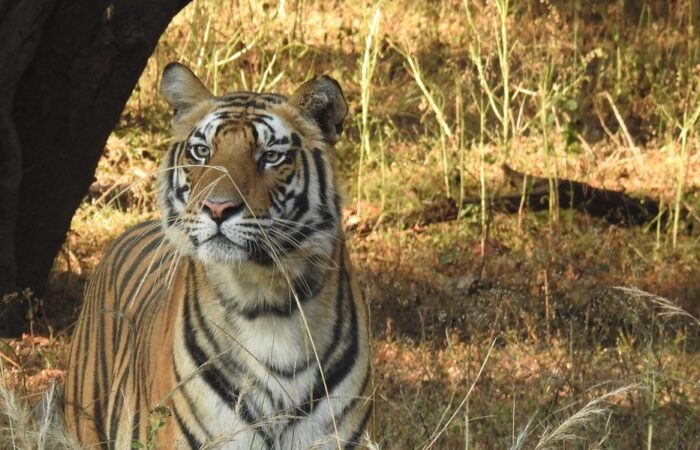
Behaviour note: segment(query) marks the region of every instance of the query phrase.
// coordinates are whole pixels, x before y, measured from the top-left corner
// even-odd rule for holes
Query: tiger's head
[[[192,255],[206,264],[232,264],[247,262],[268,265],[311,255],[330,255],[339,232],[340,211],[330,154],[339,137],[348,108],[339,84],[328,76],[316,77],[303,84],[288,98],[278,94],[243,92],[214,96],[188,68],[178,63],[172,63],[164,69],[161,85],[162,94],[174,111],[172,144],[163,161],[158,178],[159,201],[163,226],[169,239],[182,254]]]

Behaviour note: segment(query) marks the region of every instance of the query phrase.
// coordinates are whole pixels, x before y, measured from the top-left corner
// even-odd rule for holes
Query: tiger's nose
[[[241,211],[245,205],[244,201],[237,204],[231,201],[227,201],[219,202],[207,200],[203,200],[201,203],[202,208],[216,223],[220,223],[232,216]]]

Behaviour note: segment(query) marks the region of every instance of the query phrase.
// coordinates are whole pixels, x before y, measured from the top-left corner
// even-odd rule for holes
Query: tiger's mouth
[[[217,245],[229,244],[233,244],[235,246],[240,246],[233,242],[227,237],[219,230],[215,234],[201,242],[200,245],[203,245],[207,243],[213,243]]]
[[[274,246],[261,225],[248,224],[251,229],[257,228],[256,232],[248,229],[240,224],[229,224],[225,223],[219,224],[200,225],[190,232],[190,237],[195,245],[197,256],[202,262],[224,264],[233,264],[243,262],[252,262],[267,265],[272,264],[277,256],[269,249]],[[208,228],[209,233],[202,235],[202,228]]]
[[[241,243],[232,241],[222,234],[218,233],[197,246],[197,257],[202,261],[208,263],[215,263],[227,265],[243,262],[253,262],[268,265],[273,262],[272,256],[258,243],[254,241],[248,241]]]

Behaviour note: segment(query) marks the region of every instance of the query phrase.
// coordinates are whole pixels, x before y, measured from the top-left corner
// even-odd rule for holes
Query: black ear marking
[[[334,144],[338,141],[343,129],[343,123],[348,111],[347,103],[339,83],[328,75],[324,75],[319,77],[315,77],[300,86],[289,99],[289,103],[299,108],[302,113],[317,124],[322,132],[327,142]]]

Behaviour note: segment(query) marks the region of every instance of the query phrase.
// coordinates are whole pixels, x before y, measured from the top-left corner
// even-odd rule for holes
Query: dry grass
[[[19,396],[19,390],[10,388],[11,384],[6,383],[4,365],[0,363],[1,378],[3,382],[0,386],[0,447],[4,449],[69,450],[78,450],[82,448],[68,436],[62,421],[61,402],[56,384],[50,381],[38,402]],[[31,407],[34,402],[35,406]]]
[[[511,1],[506,17],[499,15],[499,1],[444,0],[439,2],[194,2],[173,21],[147,67],[107,147],[91,193],[76,216],[66,244],[57,259],[43,317],[36,318],[36,334],[1,346],[6,407],[18,408],[12,399],[48,388],[47,379],[65,368],[66,337],[80,302],[83,285],[108,243],[129,225],[156,215],[152,178],[167,142],[167,111],[157,95],[157,78],[168,60],[185,61],[218,92],[241,89],[268,89],[284,93],[314,73],[326,72],[341,81],[354,117],[338,147],[339,162],[354,220],[411,211],[438,197],[520,192],[503,181],[501,162],[537,176],[572,178],[595,186],[657,197],[668,210],[680,204],[691,211],[677,226],[657,223],[622,229],[573,211],[527,213],[521,218],[475,208],[463,210],[460,220],[423,227],[387,222],[366,236],[350,236],[352,251],[372,312],[377,409],[375,424],[377,445],[383,449],[627,448],[700,449],[700,285],[700,241],[697,231],[700,201],[700,141],[691,123],[698,106],[700,54],[696,0],[586,3],[579,0]],[[505,54],[498,42],[512,47]]]

